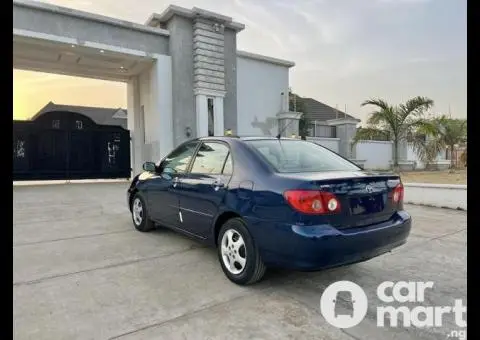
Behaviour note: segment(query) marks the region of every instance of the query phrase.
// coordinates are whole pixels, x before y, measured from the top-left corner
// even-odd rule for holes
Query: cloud
[[[417,57],[409,59],[406,61],[409,63],[425,63],[430,61],[430,59],[425,57]]]
[[[431,1],[433,0],[377,0],[377,2],[382,3],[401,4],[419,4],[426,3]]]
[[[441,99],[449,97],[448,102],[460,112],[466,112],[466,70],[466,1],[453,0],[294,0],[123,0],[47,0],[46,2],[136,22],[144,23],[151,13],[161,13],[170,3],[189,8],[195,6],[231,16],[234,20],[245,24],[246,28],[237,37],[237,48],[293,61],[297,64],[290,72],[291,86],[298,94],[312,97],[331,105],[347,105],[350,112],[363,112],[359,105],[366,97],[379,96],[396,104],[413,95],[427,95],[443,106]],[[19,82],[32,89],[46,86],[57,91],[72,92],[72,88],[86,83],[61,80],[58,76],[51,75],[37,79],[15,78],[15,82]],[[102,82],[90,82],[97,85]]]
[[[242,0],[233,0],[234,5],[238,8],[234,16],[234,20],[244,23],[252,32],[257,30],[256,34],[265,35],[273,41],[281,50],[285,51],[288,49],[285,44],[281,36],[281,31],[279,29],[281,25],[281,20],[265,7],[255,2]]]

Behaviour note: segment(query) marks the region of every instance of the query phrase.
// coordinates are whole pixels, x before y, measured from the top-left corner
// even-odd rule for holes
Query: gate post
[[[141,114],[140,89],[138,75],[129,79],[127,86],[127,124],[131,139],[131,158],[132,177],[141,171],[143,162],[143,151],[145,134],[144,127],[142,123]]]

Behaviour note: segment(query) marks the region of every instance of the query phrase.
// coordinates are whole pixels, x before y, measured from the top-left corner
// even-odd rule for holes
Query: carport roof
[[[38,10],[47,11],[59,14],[91,20],[105,23],[120,27],[151,33],[162,35],[169,36],[169,31],[155,27],[144,25],[137,23],[92,13],[70,8],[37,1],[25,0],[13,0],[13,6],[20,6]]]

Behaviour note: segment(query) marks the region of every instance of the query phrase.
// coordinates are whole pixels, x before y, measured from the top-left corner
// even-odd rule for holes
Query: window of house
[[[208,118],[208,135],[210,136],[214,136],[214,126],[215,122],[214,121],[214,102],[213,98],[207,98]]]

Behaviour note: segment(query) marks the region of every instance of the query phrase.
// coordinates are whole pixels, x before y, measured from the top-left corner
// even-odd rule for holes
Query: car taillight
[[[329,192],[315,190],[289,190],[284,193],[284,196],[287,202],[297,211],[307,214],[326,214],[337,213],[341,211],[340,203],[336,196]]]
[[[400,203],[403,201],[404,193],[404,188],[402,184],[399,184],[394,188],[392,197],[394,203]]]

